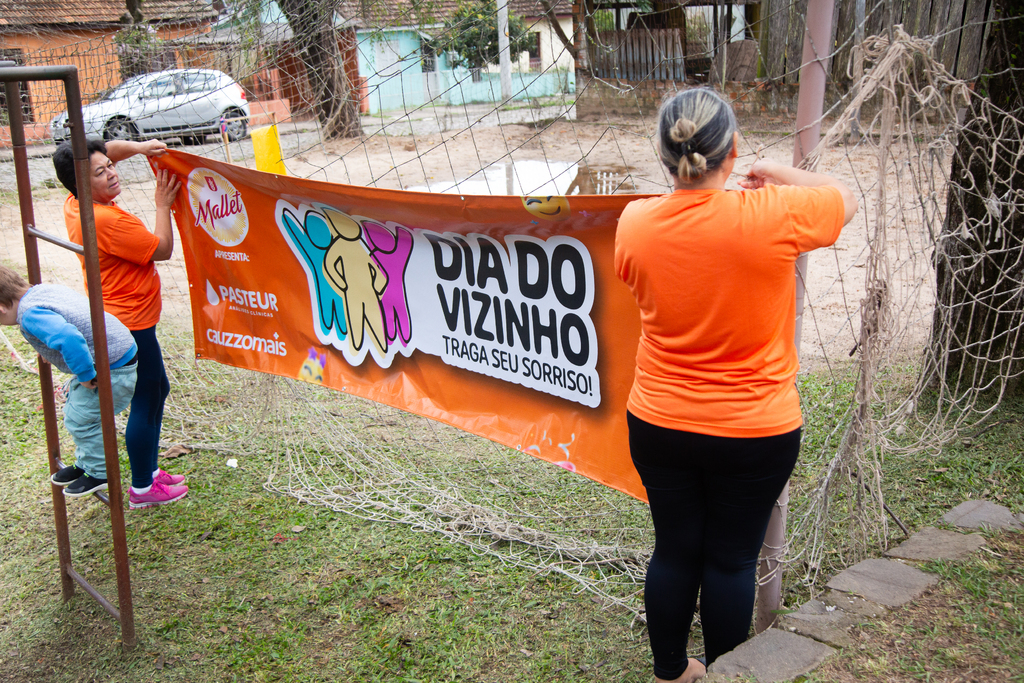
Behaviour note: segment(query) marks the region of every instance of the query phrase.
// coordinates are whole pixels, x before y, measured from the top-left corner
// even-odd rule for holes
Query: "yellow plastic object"
[[[289,175],[283,161],[278,130],[276,124],[252,130],[251,135],[255,156],[257,170],[284,175]]]

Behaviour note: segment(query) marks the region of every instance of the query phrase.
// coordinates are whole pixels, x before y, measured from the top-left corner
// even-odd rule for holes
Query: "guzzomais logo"
[[[249,223],[245,206],[239,193],[229,180],[214,171],[203,168],[196,168],[188,175],[188,195],[195,219],[195,225],[202,228],[219,244],[226,247],[232,247],[242,243],[248,231]]]

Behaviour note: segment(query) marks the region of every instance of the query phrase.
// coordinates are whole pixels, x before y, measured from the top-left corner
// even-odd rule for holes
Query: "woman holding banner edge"
[[[802,422],[795,378],[799,366],[795,344],[795,262],[800,253],[833,244],[857,210],[857,199],[845,184],[831,177],[758,159],[740,184],[744,191],[724,191],[736,161],[739,132],[731,106],[711,89],[684,90],[665,101],[659,112],[659,152],[675,183],[672,194],[634,201],[621,213],[616,236],[615,268],[636,298],[642,317],[634,383],[627,402],[630,453],[648,495],[655,532],[655,546],[645,583],[645,604],[656,680],[689,682],[705,676],[705,666],[748,639],[753,609],[757,560],[772,509],[797,460]],[[704,659],[688,658],[686,646],[699,592],[705,649]]]
[[[136,510],[175,502],[185,497],[188,491],[182,475],[169,474],[158,466],[159,443],[164,407],[170,388],[156,331],[162,308],[161,282],[154,262],[167,260],[172,256],[174,243],[170,209],[182,184],[178,178],[164,169],[157,171],[155,196],[156,212],[154,232],[150,233],[138,218],[116,204],[121,188],[115,163],[139,154],[154,158],[165,153],[167,144],[157,140],[133,141],[88,139],[87,144],[90,183],[104,307],[128,328],[137,345],[137,381],[125,430],[125,443],[131,467],[131,486],[129,492],[129,509]],[[55,151],[53,161],[57,177],[70,193],[64,203],[64,217],[69,239],[81,246],[83,239],[73,151],[70,143],[62,143]],[[55,485],[66,486],[78,475],[77,466],[69,466],[54,474],[51,480]],[[79,255],[85,277],[84,257]]]

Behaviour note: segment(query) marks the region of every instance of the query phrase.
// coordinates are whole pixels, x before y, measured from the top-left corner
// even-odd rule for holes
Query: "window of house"
[[[428,42],[422,39],[420,43],[421,62],[422,72],[433,72],[437,70],[437,63],[436,54],[432,45]]]
[[[531,71],[539,71],[541,68],[540,45],[540,32],[531,32],[529,35],[530,39],[528,44],[529,62],[530,62],[529,67]]]
[[[35,121],[27,82],[19,82],[18,86],[24,123],[31,123]],[[19,49],[0,49],[0,61],[12,61],[19,66],[25,65],[23,51]],[[8,103],[6,99],[6,88],[0,86],[0,125],[8,125]]]

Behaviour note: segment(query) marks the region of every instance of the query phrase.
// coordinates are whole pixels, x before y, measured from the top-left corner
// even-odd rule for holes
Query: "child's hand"
[[[97,389],[98,385],[96,377],[86,382],[82,382],[80,385],[88,389]]]

